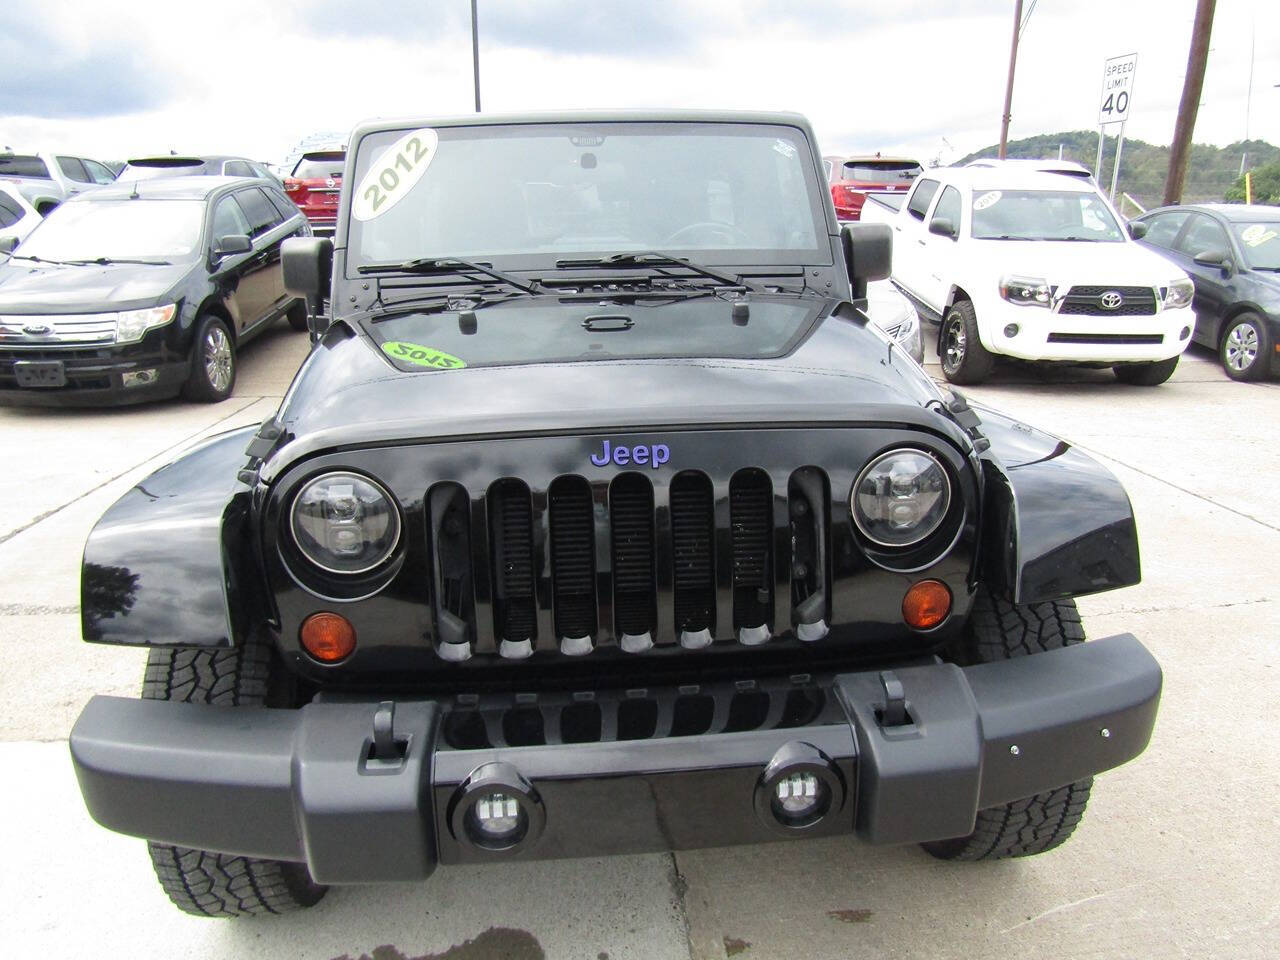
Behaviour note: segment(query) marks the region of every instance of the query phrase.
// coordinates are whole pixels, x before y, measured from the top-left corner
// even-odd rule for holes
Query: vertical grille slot
[[[827,577],[827,505],[829,501],[826,475],[816,467],[804,467],[795,471],[789,479],[788,496],[791,553],[790,586],[790,618],[801,640],[816,640],[826,635],[830,618]]]
[[[730,482],[730,514],[734,629],[738,629],[771,626],[772,602],[772,537],[773,531],[772,486],[768,475],[757,469],[744,469],[735,474]]]
[[[618,477],[611,483],[609,504],[612,539],[612,559],[614,583],[614,615],[618,635],[642,636],[653,630],[655,604],[654,569],[653,491],[648,479],[638,474],[628,473]]]
[[[704,474],[683,471],[674,478],[670,487],[670,510],[672,534],[674,605],[675,629],[677,633],[714,630],[715,611],[714,504],[711,481]]]
[[[582,477],[560,477],[551,484],[549,498],[552,580],[556,633],[558,637],[578,638],[592,636],[596,631],[596,613],[594,533],[592,496],[589,484]]]
[[[434,593],[437,638],[442,643],[454,645],[457,660],[469,656],[469,649],[461,648],[474,638],[475,600],[472,566],[470,500],[465,489],[455,482],[436,485],[428,494],[430,534],[429,539],[433,555]]]
[[[530,495],[528,487],[518,480],[507,479],[496,482],[489,490],[489,523],[491,535],[491,551],[494,574],[494,610],[495,630],[500,640],[516,643],[533,640],[536,632],[536,615],[534,585],[534,544]]]

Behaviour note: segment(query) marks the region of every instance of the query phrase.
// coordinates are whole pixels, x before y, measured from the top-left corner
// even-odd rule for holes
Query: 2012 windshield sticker
[[[352,217],[359,221],[369,221],[383,215],[395,206],[417,184],[436,155],[439,143],[436,130],[424,127],[405,134],[375,160],[358,185],[352,197]]]
[[[394,360],[398,360],[411,364],[436,369],[460,369],[466,367],[466,362],[457,357],[431,347],[410,342],[396,341],[388,341],[381,344],[382,351]]]

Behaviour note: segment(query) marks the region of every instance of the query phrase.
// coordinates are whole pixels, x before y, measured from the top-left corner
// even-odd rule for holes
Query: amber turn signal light
[[[321,612],[312,615],[305,620],[301,628],[300,637],[303,648],[315,659],[323,663],[335,663],[344,659],[352,653],[356,644],[356,633],[352,624],[345,618],[338,614],[327,612]]]
[[[917,582],[910,587],[903,600],[902,609],[904,620],[911,627],[918,630],[932,629],[942,623],[948,616],[951,610],[952,597],[949,588],[942,582],[930,579]]]

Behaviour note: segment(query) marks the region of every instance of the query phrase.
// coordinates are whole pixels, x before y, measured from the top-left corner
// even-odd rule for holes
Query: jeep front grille
[[[544,492],[512,477],[493,482],[483,498],[468,502],[461,485],[441,483],[429,491],[427,517],[438,647],[448,660],[491,654],[517,659],[538,650],[579,656],[610,645],[636,654],[655,646],[704,647],[718,639],[755,645],[804,624],[803,640],[821,639],[829,617],[829,523],[826,476],[815,468],[802,468],[779,490],[763,469],[741,468],[719,489],[700,471],[683,471],[664,485],[639,472],[625,472],[596,485],[575,474],[555,477]]]

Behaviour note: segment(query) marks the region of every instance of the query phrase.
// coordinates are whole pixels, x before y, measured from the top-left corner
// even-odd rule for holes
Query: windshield
[[[58,206],[21,244],[14,255],[62,261],[109,259],[150,258],[173,259],[191,255],[200,241],[205,203],[197,200],[121,200],[117,201],[79,201]]]
[[[0,157],[0,176],[29,177],[49,179],[50,175],[47,167],[43,160],[36,156],[25,155],[9,155]]]
[[[531,268],[548,267],[557,259],[654,250],[682,253],[704,263],[767,264],[830,263],[830,253],[811,150],[800,131],[792,127],[720,123],[601,123],[458,127],[377,133],[362,139],[355,166],[349,241],[351,271],[363,264],[397,262],[415,258],[460,257]]]
[[[1250,268],[1275,271],[1280,269],[1280,221],[1253,223],[1237,222],[1231,225]]]
[[[843,178],[849,180],[890,183],[911,181],[923,171],[920,164],[913,162],[883,161],[868,162],[862,161],[843,164]]]
[[[124,168],[117,179],[123,181],[148,179],[171,176],[185,176],[205,173],[205,162],[198,159],[190,158],[160,158],[155,160],[130,161]]]
[[[1124,234],[1104,201],[1097,194],[1071,191],[1019,190],[975,190],[972,205],[972,237],[979,239],[1013,239],[1123,242]]]
[[[304,155],[294,167],[291,176],[298,179],[338,178],[342,176],[345,160],[345,154],[340,152],[334,153],[317,153]]]

